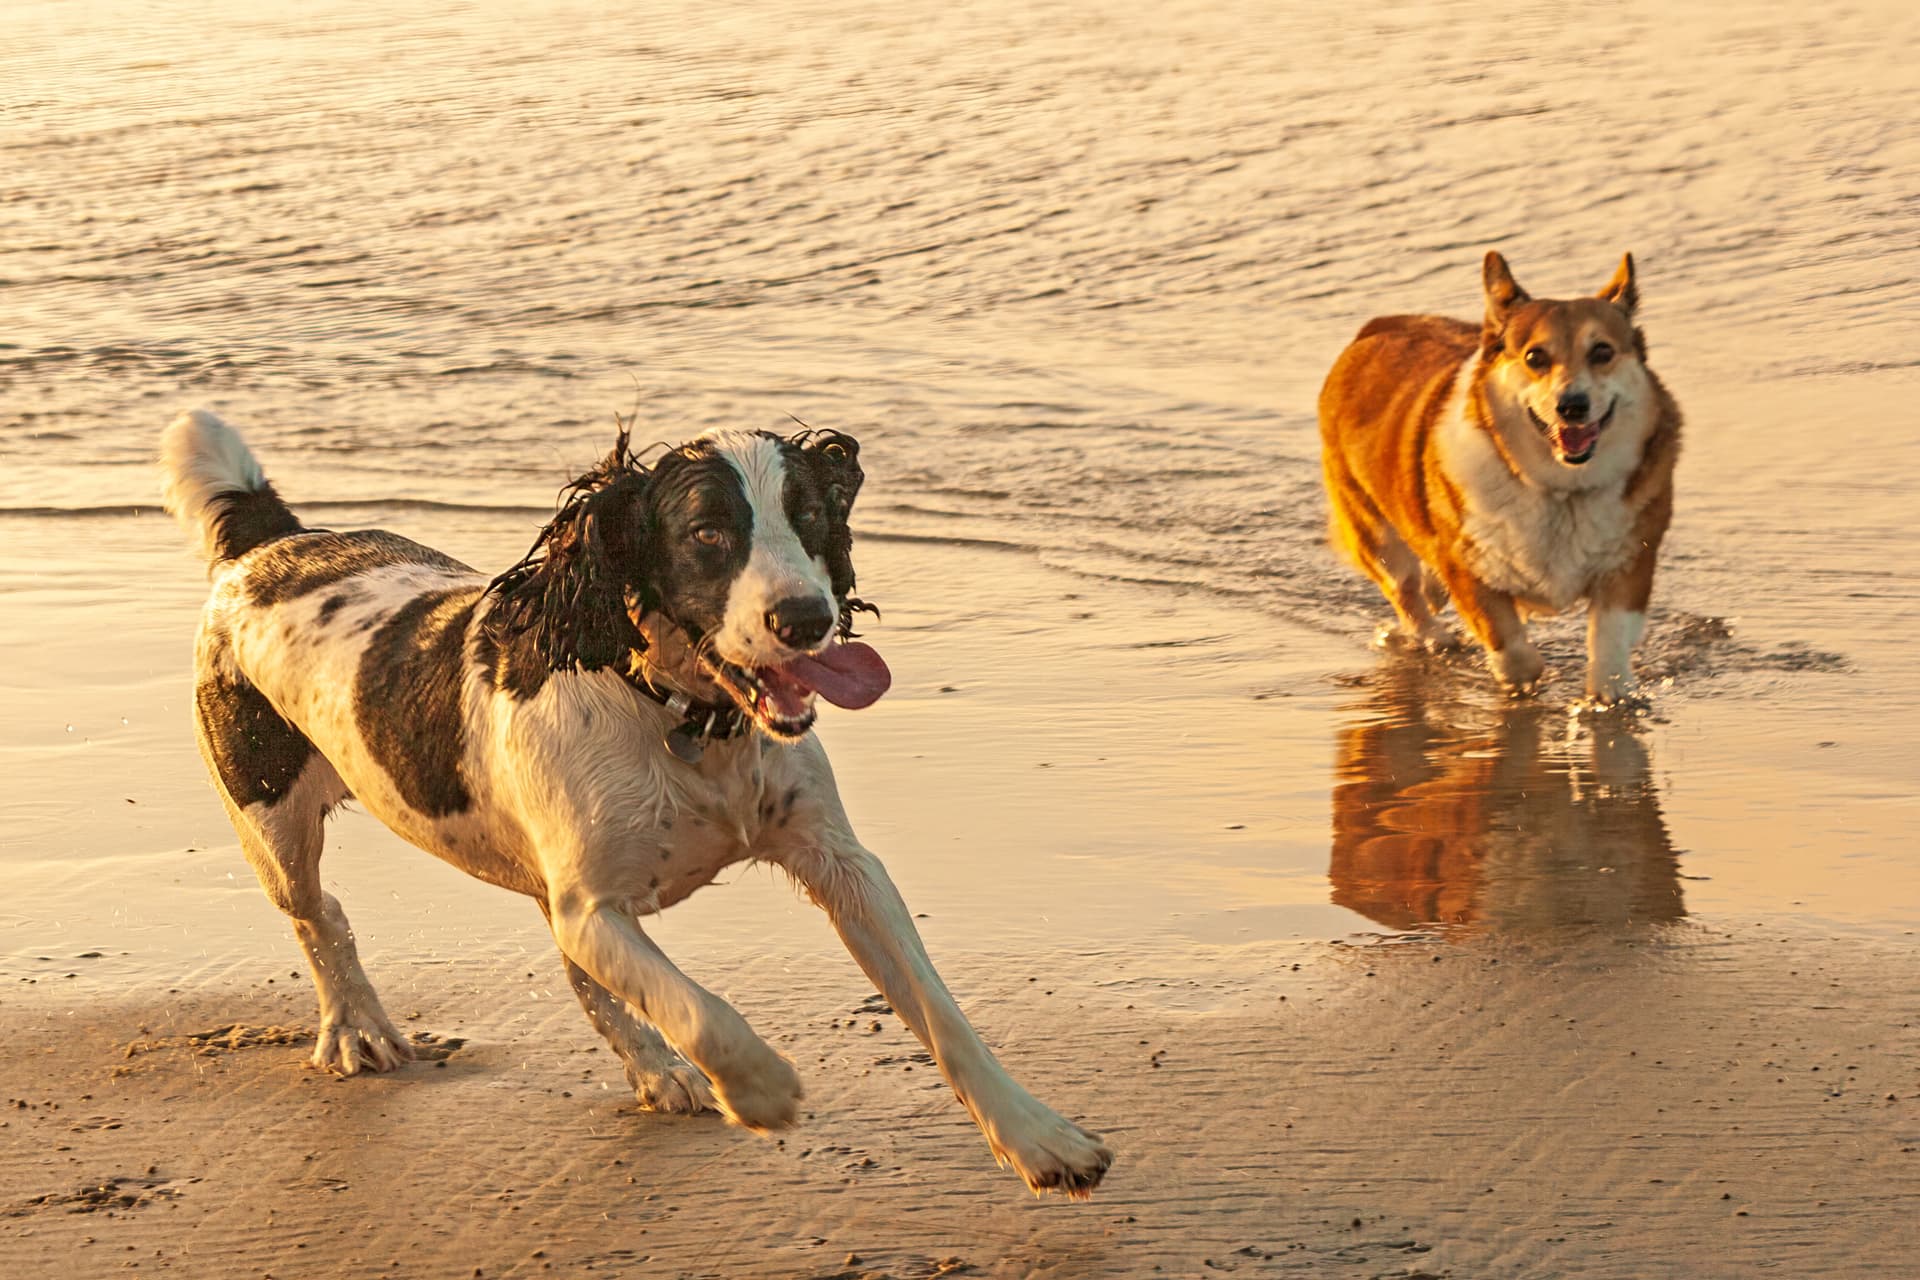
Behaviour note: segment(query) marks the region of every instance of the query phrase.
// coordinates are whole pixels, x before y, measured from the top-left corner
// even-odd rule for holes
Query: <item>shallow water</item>
[[[1685,912],[1806,918],[1824,927],[1900,931],[1914,926],[1915,435],[1901,427],[1920,379],[1920,127],[1906,103],[1920,24],[1911,6],[1494,14],[1466,5],[70,5],[16,0],[0,55],[0,644],[11,780],[0,792],[6,859],[53,874],[100,859],[136,879],[204,885],[172,826],[149,847],[103,794],[142,787],[208,800],[174,700],[183,687],[194,571],[152,511],[157,428],[181,405],[220,408],[248,434],[283,490],[317,521],[382,523],[504,563],[556,490],[610,440],[613,414],[672,441],[719,424],[780,428],[791,416],[857,433],[872,476],[858,526],[912,566],[907,547],[986,543],[1019,554],[940,570],[1015,602],[1058,598],[1036,565],[1131,584],[1103,601],[1157,601],[1184,618],[1222,599],[1225,641],[1141,652],[1118,669],[1145,687],[1095,734],[1166,733],[1152,690],[1188,665],[1212,681],[1207,698],[1255,693],[1294,708],[1280,739],[1247,733],[1238,711],[1202,723],[1261,767],[1183,760],[1163,789],[1096,770],[1093,749],[1072,793],[1007,782],[1063,885],[1098,884],[1119,920],[1146,917],[1191,867],[1207,868],[1191,914],[1163,926],[1179,937],[1664,920]],[[1499,245],[1541,295],[1595,289],[1633,249],[1656,365],[1690,415],[1678,514],[1641,660],[1658,691],[1653,720],[1630,730],[1567,733],[1564,678],[1543,704],[1508,714],[1470,667],[1409,665],[1364,647],[1380,611],[1370,589],[1324,551],[1312,401],[1330,358],[1364,318],[1411,309],[1474,314],[1484,249]],[[1144,813],[1205,800],[1271,821],[1272,840],[1225,833],[1110,873],[1043,814],[1112,792]],[[1001,636],[985,647],[1002,682],[1023,663],[1070,672],[1087,650],[1170,637],[1154,604],[1086,626],[1070,609],[1026,618],[1044,661]],[[951,607],[932,682],[973,684],[973,624],[1012,625],[997,602],[916,590],[907,609]],[[1567,670],[1578,652],[1577,623],[1547,629],[1549,656]]]

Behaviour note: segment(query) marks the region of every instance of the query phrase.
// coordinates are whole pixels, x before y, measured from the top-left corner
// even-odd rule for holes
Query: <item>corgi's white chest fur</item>
[[[1588,595],[1598,579],[1625,566],[1632,559],[1634,514],[1623,498],[1634,460],[1633,442],[1622,437],[1611,450],[1601,448],[1580,476],[1583,488],[1550,487],[1515,474],[1486,430],[1475,423],[1467,412],[1466,391],[1474,369],[1469,361],[1439,429],[1437,441],[1443,467],[1462,497],[1461,529],[1465,562],[1481,581],[1522,601],[1531,612],[1559,613]],[[1538,463],[1545,469],[1559,466],[1543,456]]]

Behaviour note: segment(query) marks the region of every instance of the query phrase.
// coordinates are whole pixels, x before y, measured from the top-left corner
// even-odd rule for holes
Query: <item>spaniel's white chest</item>
[[[643,904],[655,910],[669,906],[710,883],[729,867],[755,857],[764,833],[764,787],[751,784],[744,778],[726,780],[725,785],[677,787],[673,802],[662,811],[633,851],[645,879],[634,885]]]
[[[808,802],[808,780],[796,772],[790,749],[750,741],[711,749],[709,755],[736,757],[713,762],[717,767],[694,768],[672,760],[659,761],[664,786],[655,803],[638,807],[649,816],[630,853],[629,891],[643,913],[669,906],[713,881],[734,864],[775,856],[792,838],[804,839],[816,821],[817,804]]]
[[[716,880],[728,867],[753,857],[753,842],[750,834],[737,829],[731,821],[717,821],[706,815],[682,811],[667,820],[672,824],[637,852],[646,872],[645,892],[639,895],[648,910],[663,909]]]
[[[1632,558],[1633,513],[1624,500],[1624,480],[1586,489],[1553,489],[1530,484],[1513,473],[1485,432],[1461,421],[1442,434],[1443,461],[1462,499],[1461,528],[1466,563],[1480,580],[1529,604],[1535,611],[1558,612],[1587,596],[1598,579],[1624,566]]]

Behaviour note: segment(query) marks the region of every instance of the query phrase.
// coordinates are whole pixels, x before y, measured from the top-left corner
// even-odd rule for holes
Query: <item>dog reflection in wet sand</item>
[[[1372,678],[1381,683],[1364,705],[1368,718],[1341,732],[1336,749],[1330,876],[1334,901],[1398,932],[1440,925],[1515,932],[1571,926],[1612,926],[1677,920],[1684,915],[1675,857],[1641,741],[1615,723],[1592,723],[1569,740],[1567,715],[1525,702],[1485,711],[1427,698],[1417,687],[1429,679],[1425,663],[1391,663]]]

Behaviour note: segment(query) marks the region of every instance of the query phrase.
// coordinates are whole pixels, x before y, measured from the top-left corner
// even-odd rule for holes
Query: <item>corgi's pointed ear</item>
[[[1634,263],[1631,253],[1625,253],[1613,276],[1596,296],[1619,305],[1630,314],[1636,309],[1638,300]]]
[[[1515,280],[1504,257],[1497,251],[1488,251],[1483,264],[1483,281],[1487,306],[1487,319],[1490,325],[1504,325],[1507,316],[1513,308],[1530,300],[1530,295]]]
[[[1483,264],[1483,281],[1486,299],[1486,309],[1482,334],[1482,349],[1488,359],[1494,359],[1502,349],[1507,321],[1514,308],[1530,300],[1530,296],[1515,280],[1504,257],[1497,251],[1488,251]]]

